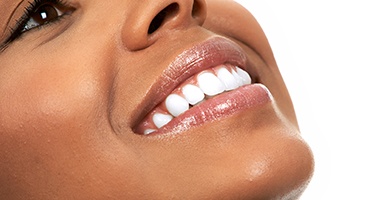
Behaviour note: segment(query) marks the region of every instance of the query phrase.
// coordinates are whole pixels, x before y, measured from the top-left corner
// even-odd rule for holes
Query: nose
[[[153,43],[160,37],[164,35],[167,35],[173,31],[186,29],[192,26],[201,26],[205,21],[207,10],[205,0],[149,0],[147,1],[138,1],[139,3],[131,13],[122,27],[121,34],[123,44],[129,51],[137,51],[146,48]]]

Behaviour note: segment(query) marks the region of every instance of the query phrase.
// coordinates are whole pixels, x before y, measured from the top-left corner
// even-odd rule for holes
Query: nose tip
[[[133,51],[140,50],[146,48],[153,43],[160,37],[174,30],[179,30],[186,29],[192,26],[200,26],[204,23],[206,16],[206,4],[205,0],[167,0],[163,1],[151,1],[144,3],[140,3],[139,9],[131,11],[133,12],[127,20],[122,29],[122,38],[123,44],[128,50]]]

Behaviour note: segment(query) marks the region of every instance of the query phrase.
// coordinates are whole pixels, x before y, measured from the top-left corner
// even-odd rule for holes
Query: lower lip
[[[166,125],[150,135],[156,135],[168,133],[171,134],[182,132],[187,130],[204,124],[208,122],[216,121],[233,115],[237,113],[246,111],[260,107],[271,102],[273,98],[269,90],[264,85],[260,84],[252,84],[250,85],[244,86],[233,91],[221,94],[205,101],[199,105],[195,106],[179,116],[175,118],[170,122]]]

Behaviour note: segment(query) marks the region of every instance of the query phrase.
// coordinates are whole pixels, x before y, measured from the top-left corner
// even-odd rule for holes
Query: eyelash
[[[21,37],[23,34],[33,29],[40,28],[38,29],[42,28],[47,25],[50,25],[59,21],[65,17],[67,15],[71,14],[74,10],[63,0],[34,0],[33,2],[29,2],[29,5],[24,9],[24,13],[21,18],[16,21],[16,23],[15,28],[10,28],[10,37],[6,40],[5,44],[7,45]],[[46,4],[49,4],[54,7],[57,11],[62,13],[62,14],[53,19],[42,24],[30,28],[26,28],[26,26],[31,19],[32,18],[31,16],[42,6]],[[60,10],[60,8],[65,8],[62,10],[69,10],[69,12],[61,11]]]

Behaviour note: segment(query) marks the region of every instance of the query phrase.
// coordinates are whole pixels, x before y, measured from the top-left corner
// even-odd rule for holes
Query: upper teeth
[[[187,100],[179,95],[175,94],[170,94],[166,99],[165,103],[166,107],[170,114],[176,117],[189,109],[189,104]]]
[[[224,84],[217,76],[210,72],[204,72],[200,74],[199,74],[197,78],[198,78],[198,84],[200,88],[204,93],[205,94],[209,96],[214,96],[221,93],[225,91],[225,86]]]
[[[183,95],[189,104],[194,106],[195,105],[201,101],[205,98],[205,96],[201,89],[198,86],[190,84],[186,84],[182,89],[182,91]]]
[[[152,120],[155,126],[156,127],[148,127],[143,133],[147,135],[157,130],[154,128],[161,128],[170,122],[173,118],[178,116],[187,111],[191,107],[205,100],[205,97],[212,97],[226,91],[230,91],[242,86],[245,85],[251,84],[251,77],[247,72],[238,67],[222,65],[212,69],[204,71],[199,74],[182,85],[182,87],[178,88],[164,100],[165,109],[160,109],[156,112],[153,113]]]

